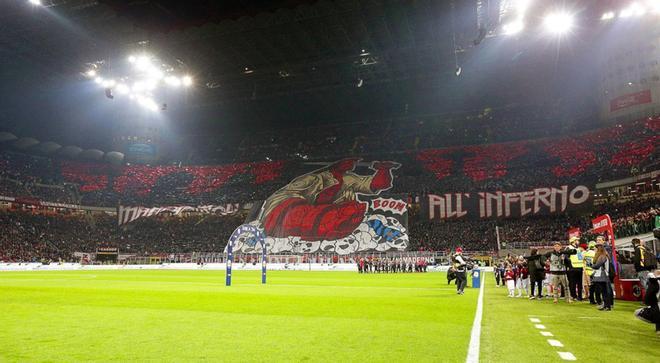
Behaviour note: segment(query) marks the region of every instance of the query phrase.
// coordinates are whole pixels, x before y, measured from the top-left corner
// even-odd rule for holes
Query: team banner
[[[574,237],[580,238],[579,237],[581,236],[581,232],[579,227],[568,228],[568,238],[570,239]]]
[[[227,204],[225,205],[221,205],[187,206],[152,207],[154,208],[134,206],[119,206],[117,211],[118,221],[118,225],[123,225],[134,221],[140,218],[154,216],[163,213],[168,213],[174,215],[178,215],[182,213],[197,213],[208,214],[227,215],[237,213],[240,209],[240,204]]]
[[[518,192],[503,192],[449,193],[440,195],[430,194],[422,200],[422,206],[423,214],[430,220],[460,219],[475,218],[485,219],[490,218],[510,218],[561,213],[590,206],[593,202],[593,198],[588,187],[582,185],[570,187],[566,185],[551,187],[536,188],[531,190]]]
[[[610,112],[614,112],[623,109],[637,105],[651,103],[652,101],[651,90],[644,90],[642,91],[623,95],[610,100]]]
[[[376,161],[369,163],[361,163],[359,159],[352,158],[338,161],[298,177],[273,194],[262,203],[251,224],[263,230],[266,235],[266,245],[269,253],[306,253],[321,252],[346,254],[363,251],[371,251],[404,250],[408,245],[407,222],[407,203],[403,200],[386,196],[385,192],[392,188],[394,177],[393,172],[400,167],[399,163],[388,161]],[[245,253],[258,253],[261,247],[257,244],[250,243],[251,235],[239,236],[233,250]]]

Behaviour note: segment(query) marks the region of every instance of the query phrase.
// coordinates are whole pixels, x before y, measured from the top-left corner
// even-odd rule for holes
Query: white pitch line
[[[559,355],[561,359],[570,361],[574,361],[578,359],[570,352],[558,352]]]
[[[540,334],[547,337],[550,337],[554,336],[551,332],[547,331],[541,331]]]
[[[541,322],[540,319],[536,318],[530,318],[529,320],[533,323],[539,323]]]
[[[560,341],[552,339],[548,339],[547,341],[551,346],[556,347],[563,347],[563,345]]]
[[[466,359],[466,363],[479,363],[480,345],[481,326],[483,311],[483,301],[485,280],[482,273],[482,276],[476,312],[471,332],[471,336],[468,350],[468,354]]]
[[[535,324],[535,327],[538,329],[546,329],[545,325],[541,324]]]

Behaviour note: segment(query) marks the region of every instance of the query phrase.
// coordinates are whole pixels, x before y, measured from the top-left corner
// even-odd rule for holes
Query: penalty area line
[[[475,316],[473,323],[468,351],[468,354],[466,359],[466,363],[479,363],[480,346],[481,326],[482,321],[483,309],[484,288],[486,279],[482,278],[480,288]]]

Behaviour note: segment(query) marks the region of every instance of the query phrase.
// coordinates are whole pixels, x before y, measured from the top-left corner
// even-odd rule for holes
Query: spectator
[[[610,311],[612,307],[613,294],[610,281],[610,274],[614,272],[610,270],[610,258],[608,253],[605,249],[603,242],[597,242],[596,247],[597,249],[594,258],[594,263],[592,267],[594,271],[593,280],[596,291],[596,295],[601,297],[603,305],[599,306],[599,310]]]

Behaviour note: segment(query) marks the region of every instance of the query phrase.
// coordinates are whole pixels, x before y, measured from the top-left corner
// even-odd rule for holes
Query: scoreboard
[[[109,261],[113,262],[117,262],[119,252],[117,247],[97,247],[96,254],[96,260],[101,262],[105,262]]]

